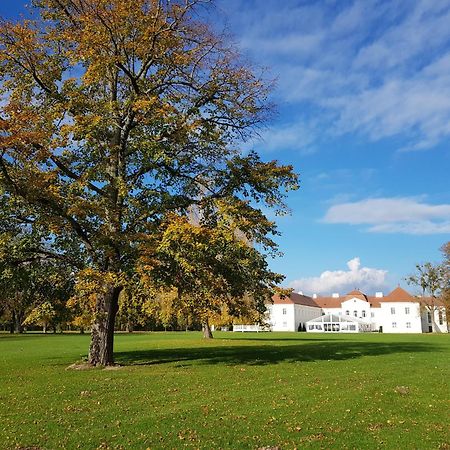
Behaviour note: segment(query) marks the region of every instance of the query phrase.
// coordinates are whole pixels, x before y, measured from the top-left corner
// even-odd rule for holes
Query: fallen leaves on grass
[[[14,450],[43,450],[39,447],[34,446],[30,447],[16,447],[16,449]]]
[[[78,362],[80,363],[75,363],[68,366],[65,370],[74,370],[78,371],[89,370],[96,368],[90,364],[86,362]]]
[[[394,390],[397,393],[404,396],[404,395],[408,395],[410,392],[410,388],[406,386],[396,386]]]

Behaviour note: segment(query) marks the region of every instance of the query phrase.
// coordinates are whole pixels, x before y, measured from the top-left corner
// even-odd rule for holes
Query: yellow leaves
[[[78,272],[75,288],[75,295],[67,302],[67,307],[84,312],[78,316],[80,321],[84,323],[95,318],[95,308],[98,297],[107,293],[111,286],[115,287],[124,286],[127,282],[127,276],[123,273],[115,273],[107,271],[102,271],[91,268],[87,268]]]
[[[155,105],[159,103],[159,98],[155,96],[153,96],[149,98],[143,98],[138,100],[133,103],[133,110],[136,112],[145,112],[151,110]]]
[[[94,138],[95,140],[96,133],[98,133],[105,127],[104,119],[101,115],[94,113],[87,114],[85,113],[82,115],[78,115],[74,117],[74,123],[71,125],[65,125],[63,131],[65,136],[72,134],[76,140],[80,140]]]
[[[292,288],[286,288],[276,287],[274,290],[274,294],[279,296],[282,299],[290,296],[290,294],[295,290]]]
[[[46,326],[56,315],[56,313],[52,305],[48,300],[33,309],[23,322],[23,325],[37,324]]]
[[[0,29],[0,43],[4,48],[7,55],[13,55],[20,58],[25,54],[30,56],[36,53],[38,46],[38,34],[33,21],[25,20],[22,22],[12,23],[2,22]],[[5,59],[6,54],[3,58]]]

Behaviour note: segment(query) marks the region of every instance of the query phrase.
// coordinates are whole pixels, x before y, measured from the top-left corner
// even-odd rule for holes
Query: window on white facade
[[[345,313],[348,317],[350,315],[350,311],[348,310],[347,309]]]
[[[283,322],[283,327],[287,327],[287,322]]]
[[[358,316],[358,312],[355,310],[353,313],[355,318],[356,317]]]
[[[362,312],[362,317],[366,317],[366,312],[364,309]]]
[[[392,328],[396,328],[397,327],[397,323],[395,322],[392,323]]]
[[[356,325],[349,325],[349,330],[351,331],[355,331],[356,329]]]
[[[391,307],[391,314],[394,315],[395,313],[395,308],[393,307]]]
[[[375,313],[373,312],[371,312],[371,316],[372,318],[375,317]]]
[[[410,314],[410,308],[409,307],[405,307],[405,314]]]
[[[441,311],[440,310],[438,314],[439,320],[439,324],[442,325],[443,325],[443,312]]]
[[[427,315],[428,323],[432,323],[432,319],[431,312],[428,312]]]
[[[411,328],[411,323],[410,322],[406,322],[406,328]]]
[[[282,314],[285,315],[287,314],[287,309],[285,308],[282,309]]]

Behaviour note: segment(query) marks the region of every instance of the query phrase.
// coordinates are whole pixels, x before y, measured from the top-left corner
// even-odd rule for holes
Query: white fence
[[[258,332],[267,331],[267,329],[259,325],[254,324],[250,325],[246,325],[234,324],[233,327],[233,332]]]

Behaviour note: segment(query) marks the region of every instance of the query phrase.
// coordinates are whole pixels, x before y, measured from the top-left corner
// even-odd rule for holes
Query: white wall
[[[384,333],[415,333],[428,332],[428,326],[432,324],[428,322],[428,318],[426,308],[421,309],[420,304],[416,302],[382,302],[380,307],[372,308],[369,303],[360,299],[355,298],[342,302],[340,308],[319,308],[293,304],[274,304],[267,305],[270,328],[274,331],[298,331],[299,324],[303,324],[308,321],[325,314],[329,314],[346,315],[347,310],[353,318],[355,310],[357,313],[357,317],[372,325],[372,330],[377,331],[381,326]],[[443,324],[439,324],[439,313],[437,309],[434,313],[435,327],[436,332],[447,333],[447,328],[445,320],[445,313]],[[391,308],[394,308],[394,314],[392,313]],[[365,317],[363,317],[363,311],[365,311]]]
[[[275,304],[271,305],[266,305],[269,312],[269,325],[273,331],[297,331],[295,324],[295,315],[294,304]]]
[[[308,306],[295,304],[294,306],[295,314],[295,320],[296,332],[299,328],[300,324],[303,326],[308,321],[321,316],[322,314],[322,309],[317,307]]]
[[[423,332],[430,332],[430,327],[432,327],[431,320],[434,320],[434,328],[435,332],[440,333],[447,333],[447,329],[445,309],[444,307],[423,307],[421,312],[422,314],[422,328]],[[441,322],[440,318],[442,320],[442,324]]]
[[[341,310],[343,315],[347,315],[361,319],[368,323],[371,322],[371,308],[370,304],[366,301],[357,298],[353,298],[342,302],[341,306]]]
[[[303,324],[307,321],[313,319],[322,315],[322,310],[317,307],[313,307],[295,304],[274,304],[272,305],[266,305],[269,315],[269,325],[273,331],[298,331],[300,324]]]
[[[383,327],[383,333],[422,333],[422,323],[420,309],[420,305],[415,302],[382,302],[380,309],[380,315],[378,319],[379,325]]]

